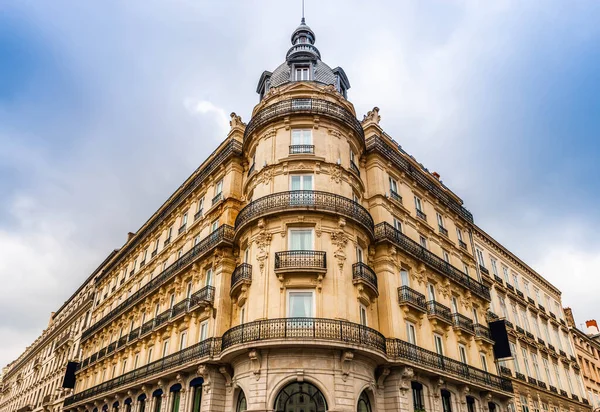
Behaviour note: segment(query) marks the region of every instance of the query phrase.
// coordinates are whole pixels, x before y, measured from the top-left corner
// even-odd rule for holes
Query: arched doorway
[[[275,412],[327,412],[327,406],[326,401],[322,393],[312,384],[305,382],[295,382],[284,387],[277,396],[275,403]]]
[[[372,412],[370,401],[366,392],[367,391],[363,391],[360,396],[358,402],[357,408],[357,412]]]

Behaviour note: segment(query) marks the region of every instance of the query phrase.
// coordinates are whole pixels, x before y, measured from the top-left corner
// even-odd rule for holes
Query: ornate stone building
[[[584,385],[589,401],[594,409],[600,408],[600,332],[596,320],[589,320],[585,322],[585,331],[578,329],[575,323],[572,312],[570,308],[564,308],[567,323],[569,327],[574,343],[575,353],[580,367]]]
[[[512,410],[540,412],[581,411],[591,410],[583,384],[569,329],[562,310],[561,292],[526,264],[475,225],[473,229],[474,251],[483,284],[490,285],[492,298],[487,320],[502,318],[506,321],[509,337],[510,349],[513,356],[511,360],[501,360],[499,364],[500,374],[512,378],[514,390],[514,403],[508,406]]]
[[[89,324],[94,296],[94,278],[100,271],[101,265],[57,311],[52,313],[48,326],[42,333],[19,357],[4,368],[0,385],[0,412],[28,411],[41,412],[57,412],[62,410],[64,398],[72,393],[68,383],[65,386],[65,379],[73,378],[73,371],[68,371],[69,362],[79,362],[81,354],[80,338],[83,331]]]

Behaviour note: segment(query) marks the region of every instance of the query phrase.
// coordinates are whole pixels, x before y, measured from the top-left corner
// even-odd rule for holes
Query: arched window
[[[411,381],[411,386],[413,398],[413,404],[414,412],[425,412],[424,402],[423,385],[417,382]]]
[[[327,406],[326,401],[322,393],[312,384],[304,382],[297,382],[288,385],[279,392],[275,402],[275,412],[300,412],[302,411],[327,412]]]
[[[444,412],[452,412],[451,401],[451,393],[447,390],[442,388],[441,392],[443,411]]]
[[[154,412],[159,412],[161,411],[163,391],[160,389],[155,390],[152,395],[154,399]]]
[[[132,412],[132,400],[131,398],[127,398],[124,402],[125,406],[125,412]]]
[[[363,391],[360,396],[358,402],[357,408],[357,412],[372,412],[372,411],[369,399],[367,394],[366,391]]]
[[[145,394],[141,394],[138,398],[139,405],[138,412],[145,412],[146,400],[146,396]]]
[[[237,403],[236,412],[245,412],[247,409],[247,403],[245,395],[243,391],[240,391],[239,396],[238,394],[238,399]]]
[[[192,405],[192,412],[200,412],[202,397],[202,390],[203,378],[198,377],[194,379],[190,382],[190,386],[192,389],[193,396]]]
[[[170,392],[172,393],[172,397],[171,412],[179,412],[182,385],[180,384],[176,384],[172,386],[171,385]]]

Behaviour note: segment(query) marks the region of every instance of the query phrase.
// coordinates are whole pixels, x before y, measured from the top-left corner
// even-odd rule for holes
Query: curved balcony
[[[337,216],[343,216],[360,224],[373,236],[374,224],[373,219],[367,210],[358,203],[348,198],[336,194],[320,191],[300,190],[275,193],[258,199],[245,206],[239,213],[235,222],[235,228],[238,233],[241,228],[252,221],[261,217],[272,214],[277,214],[287,211],[330,212]]]
[[[378,289],[377,276],[373,269],[364,263],[360,262],[354,264],[352,268],[353,270],[353,284],[361,284],[367,287],[372,297],[377,297],[379,294]]]
[[[426,301],[427,307],[428,318],[433,320],[438,321],[448,326],[453,325],[453,320],[452,313],[450,309],[444,305],[434,300],[431,300],[427,302]]]
[[[457,331],[465,332],[474,336],[475,332],[473,322],[471,319],[465,316],[458,313],[453,313],[453,328]]]
[[[321,272],[325,273],[327,269],[326,258],[326,252],[321,251],[303,250],[293,250],[291,251],[275,252],[275,273],[293,271],[300,271]]]
[[[236,267],[232,275],[231,280],[230,297],[237,296],[244,287],[250,285],[252,281],[252,265],[247,263],[243,263]]]
[[[331,118],[342,122],[353,130],[364,144],[364,132],[361,124],[355,116],[351,112],[341,105],[326,100],[307,98],[298,98],[281,101],[265,107],[254,115],[246,127],[244,135],[244,144],[246,144],[249,135],[258,129],[273,121],[295,114],[314,114]]]
[[[412,310],[419,314],[427,313],[427,306],[426,299],[424,295],[418,292],[407,286],[402,286],[398,288],[398,295],[399,303],[405,312]]]

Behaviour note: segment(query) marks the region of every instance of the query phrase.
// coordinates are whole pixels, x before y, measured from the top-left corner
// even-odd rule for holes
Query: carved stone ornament
[[[227,392],[231,392],[232,388],[233,388],[232,379],[232,372],[230,367],[226,366],[223,366],[219,367],[219,372],[224,376],[225,380],[225,384]]]
[[[264,220],[260,218],[258,225],[261,229],[254,239],[255,244],[256,243],[258,250],[256,257],[259,263],[259,268],[262,275],[264,271],[265,261],[267,259],[268,255],[269,248],[272,237],[271,233],[270,233],[265,229]]]
[[[411,389],[411,382],[415,375],[414,372],[413,368],[409,367],[403,367],[400,374],[399,387],[400,391],[404,394],[409,390]]]
[[[243,122],[241,116],[239,116],[234,112],[233,111],[230,115],[231,119],[230,121],[230,125],[232,129],[238,126],[245,127],[246,127],[246,123]]]
[[[450,294],[450,287],[451,289],[450,280],[447,278],[445,278],[438,287],[438,289],[442,294],[445,298],[448,298]]]
[[[378,107],[374,107],[371,111],[368,111],[366,115],[363,118],[362,122],[363,124],[372,122],[378,125],[381,119],[379,112],[380,109]]]
[[[275,169],[271,166],[265,166],[262,170],[260,177],[260,181],[265,185],[269,184],[273,177],[273,169]]]
[[[340,183],[342,180],[342,170],[340,165],[335,165],[330,167],[330,179],[336,183]]]
[[[423,284],[424,280],[425,282],[426,269],[425,265],[421,263],[417,268],[416,270],[410,272],[417,281],[418,281],[419,285]]]
[[[347,244],[349,239],[343,229],[338,229],[333,231],[330,235],[332,244],[335,247],[334,256],[337,260],[340,272],[343,268],[346,257],[345,248]]]
[[[204,381],[202,385],[205,391],[205,393],[209,393],[209,392],[211,388],[212,381],[210,371],[211,373],[209,366],[204,364],[200,364],[202,365],[199,365],[196,372],[198,376],[202,377]]]
[[[346,381],[350,373],[350,371],[351,363],[354,358],[354,354],[350,351],[344,351],[342,353],[340,361],[341,361],[342,377],[343,381]]]
[[[248,355],[250,359],[251,365],[252,370],[258,381],[259,377],[259,376],[261,372],[261,358],[260,353],[257,349],[253,349],[249,351]]]
[[[377,388],[380,390],[384,389],[384,382],[387,377],[391,373],[391,369],[385,366],[378,369],[376,374],[377,378]]]

